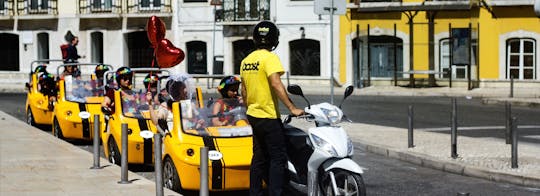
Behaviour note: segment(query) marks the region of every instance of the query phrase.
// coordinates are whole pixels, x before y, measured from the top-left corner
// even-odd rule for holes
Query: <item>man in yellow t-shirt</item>
[[[284,72],[283,67],[277,55],[271,52],[278,46],[279,31],[274,23],[267,21],[262,21],[255,26],[253,32],[253,38],[256,50],[251,53],[241,62],[240,73],[242,80],[242,95],[246,103],[247,109],[248,120],[253,129],[253,154],[250,171],[250,195],[253,196],[265,195],[262,189],[262,182],[265,181],[268,186],[268,195],[273,196],[281,196],[284,184],[287,158],[285,141],[284,128],[280,118],[278,98],[289,109],[292,115],[300,115],[305,112],[301,109],[296,108],[289,98],[280,77]]]

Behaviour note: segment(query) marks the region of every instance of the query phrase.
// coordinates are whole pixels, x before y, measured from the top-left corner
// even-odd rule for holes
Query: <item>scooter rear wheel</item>
[[[330,176],[330,172],[333,172],[335,179],[335,183],[336,181],[338,195],[345,195],[362,196],[366,196],[366,188],[361,175],[359,174],[344,170],[338,169],[332,169],[331,171],[325,172],[321,182],[321,192],[326,196],[334,196],[336,195],[334,191],[332,181]]]

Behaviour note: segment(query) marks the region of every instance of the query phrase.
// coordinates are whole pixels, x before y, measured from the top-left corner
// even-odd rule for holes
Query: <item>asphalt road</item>
[[[363,176],[367,187],[368,195],[457,195],[457,193],[469,193],[473,195],[540,195],[540,189],[523,187],[505,183],[499,183],[476,178],[457,175],[419,166],[367,152],[357,147],[353,158],[360,166],[369,168]],[[420,128],[433,128],[448,127],[450,106],[449,98],[439,97],[410,97],[352,96],[344,104],[344,111],[353,121],[357,122],[398,127],[406,127],[407,107],[410,103],[415,106],[418,121],[416,125]],[[498,105],[482,105],[479,100],[458,99],[459,114],[464,116],[460,123],[465,126],[483,126],[504,125],[504,106]],[[26,94],[0,94],[0,110],[14,116],[19,119],[24,120],[25,116],[24,103],[25,105]],[[520,119],[521,125],[540,125],[540,112],[538,108],[515,107],[514,112]],[[148,179],[154,180],[153,167],[129,167]],[[306,96],[313,103],[329,100],[328,96]],[[88,151],[92,151],[91,145],[86,143],[71,142],[79,147]],[[306,106],[300,97],[292,97],[293,101],[300,107]],[[234,192],[232,193],[220,193],[211,195],[246,195],[246,192]],[[526,129],[532,135],[540,135],[538,129]],[[476,134],[485,134],[492,135],[494,131],[484,131]],[[341,96],[334,99],[339,103]],[[288,114],[285,110],[281,114]]]

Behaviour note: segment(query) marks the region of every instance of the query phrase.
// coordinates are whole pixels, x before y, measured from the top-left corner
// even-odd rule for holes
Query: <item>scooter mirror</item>
[[[301,87],[295,84],[290,84],[289,86],[288,84],[287,91],[290,93],[295,95],[304,96],[302,91]]]
[[[345,91],[344,96],[345,98],[349,96],[353,93],[354,89],[355,88],[351,85],[347,87]]]
[[[339,106],[340,109],[341,107],[343,102],[347,97],[351,95],[354,90],[354,88],[351,84],[351,86],[348,86],[345,91],[344,94],[344,96]]]

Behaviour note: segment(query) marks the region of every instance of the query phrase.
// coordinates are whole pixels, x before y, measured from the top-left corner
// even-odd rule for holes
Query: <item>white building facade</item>
[[[166,38],[187,54],[184,61],[171,69],[192,74],[199,77],[239,74],[239,62],[254,49],[251,37],[253,26],[263,19],[273,21],[280,29],[280,43],[275,52],[279,55],[283,64],[291,79],[327,81],[330,75],[329,64],[330,38],[329,17],[314,14],[313,0],[223,0],[219,1],[203,0],[0,0],[0,60],[0,81],[4,90],[9,89],[22,90],[30,69],[31,62],[38,59],[61,59],[61,51],[59,46],[66,43],[64,36],[68,31],[79,37],[78,53],[84,57],[78,62],[93,63],[103,63],[112,65],[116,68],[123,66],[138,67],[152,67],[153,52],[145,31],[147,19],[154,14],[164,21],[166,28]],[[47,71],[53,73],[57,72],[54,68]],[[334,29],[337,33],[337,21]]]

